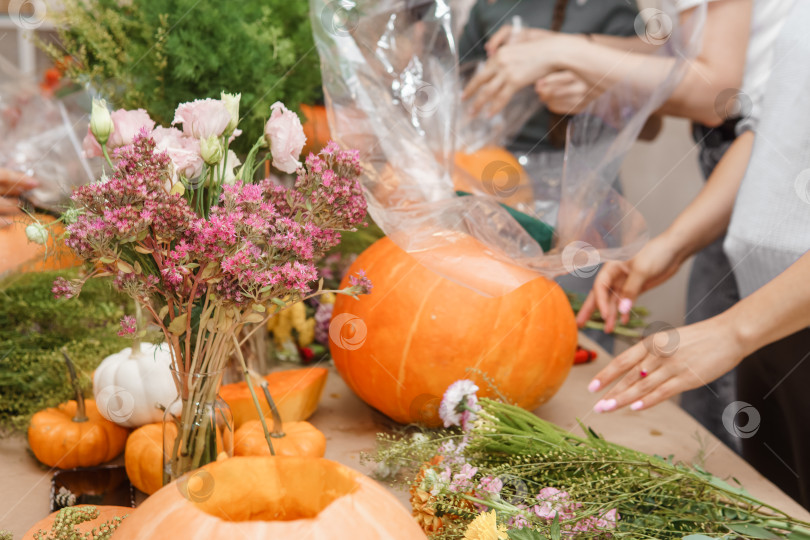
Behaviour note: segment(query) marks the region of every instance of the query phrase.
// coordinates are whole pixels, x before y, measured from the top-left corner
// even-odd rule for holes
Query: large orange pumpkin
[[[454,189],[467,192],[482,192],[491,196],[500,202],[514,207],[520,204],[531,204],[533,200],[533,191],[530,178],[523,167],[512,153],[503,148],[494,146],[488,146],[470,154],[458,151],[454,156],[455,168],[453,177]]]
[[[337,296],[330,332],[330,350],[336,366],[345,381],[361,399],[398,422],[421,422],[433,426],[440,424],[437,413],[441,397],[451,382],[465,378],[476,381],[484,397],[501,395],[520,406],[532,410],[547,400],[561,387],[572,365],[577,342],[577,331],[573,312],[564,292],[556,283],[544,278],[535,278],[509,293],[495,297],[482,296],[429,270],[387,238],[383,238],[364,251],[352,265],[347,276],[363,268],[373,284],[372,294],[356,298]],[[507,281],[507,266],[485,255],[481,244],[467,236],[446,250],[448,260],[455,260],[455,268],[486,289],[501,280]]]
[[[124,518],[133,512],[133,508],[117,506],[101,506],[82,505],[71,508],[76,509],[87,510],[89,518],[90,512],[94,509],[98,511],[98,515],[74,526],[74,531],[83,534],[92,532],[94,528],[98,527],[105,522],[112,522],[118,517]],[[46,532],[50,532],[59,511],[53,513],[38,522],[27,531],[23,537],[23,540],[34,540],[36,534],[41,530]],[[64,530],[61,534],[65,534]]]
[[[383,487],[364,475],[338,463],[320,458],[250,456],[233,458],[210,464],[166,486],[150,497],[125,520],[115,534],[117,540],[165,539],[180,540],[193,538],[197,540],[214,539],[339,540],[426,539],[424,534],[405,508]]]
[[[328,372],[325,368],[312,367],[274,372],[264,377],[268,384],[268,390],[273,397],[283,422],[289,422],[305,420],[311,416],[317,408],[326,380]],[[258,420],[259,416],[246,382],[245,381],[221,386],[220,395],[229,406],[233,414],[235,427],[238,428],[249,420]],[[269,418],[270,412],[268,404],[260,399],[264,416]],[[254,389],[259,393],[259,388],[255,385]]]
[[[307,421],[299,421],[295,422],[284,422],[282,434],[270,436],[274,451],[276,456],[290,456],[323,457],[326,449],[326,439],[323,433]],[[252,456],[271,455],[260,420],[252,420],[243,424],[235,433],[234,456]],[[273,422],[268,419],[267,426],[269,431],[273,432]]]

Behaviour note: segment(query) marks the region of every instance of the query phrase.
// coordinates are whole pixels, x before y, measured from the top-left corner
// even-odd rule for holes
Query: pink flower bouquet
[[[228,145],[238,134],[239,96],[224,94],[221,100],[205,99],[179,105],[172,127],[157,127],[144,111],[117,111],[110,114],[103,102],[95,102],[85,146],[88,155],[104,155],[113,171],[108,176],[76,190],[72,197],[75,207],[65,213],[66,245],[88,263],[89,272],[79,281],[57,280],[52,291],[65,298],[78,294],[87,278],[111,277],[116,288],[129,294],[163,332],[172,354],[173,370],[186,380],[177,383],[184,403],[179,428],[188,455],[195,455],[194,445],[211,444],[210,433],[194,433],[185,419],[194,417],[193,403],[214,400],[219,383],[195,383],[197,375],[220,373],[232,352],[241,359],[240,346],[246,339],[245,325],[261,328],[271,316],[293,303],[324,292],[317,281],[316,261],[340,240],[340,230],[350,230],[365,220],[366,204],[357,179],[361,171],[357,150],[341,150],[334,142],[302,163],[298,159],[306,139],[297,116],[276,102],[266,128],[242,165]],[[265,160],[271,160],[278,169],[295,175],[293,187],[284,187],[267,178],[256,179]],[[355,295],[367,293],[371,284],[362,276],[337,293]],[[205,463],[192,459],[172,468],[172,477]],[[125,320],[121,332],[136,331],[132,319]]]

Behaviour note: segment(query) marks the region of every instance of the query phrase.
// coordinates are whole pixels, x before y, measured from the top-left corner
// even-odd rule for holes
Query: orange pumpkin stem
[[[89,420],[86,411],[85,402],[75,367],[72,361],[64,348],[61,351],[62,353],[68,368],[71,385],[73,387],[77,404],[76,413],[72,419],[73,422],[85,422]]]

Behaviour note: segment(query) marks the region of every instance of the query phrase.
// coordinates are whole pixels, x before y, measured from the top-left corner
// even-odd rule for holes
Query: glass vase
[[[213,372],[189,373],[171,369],[178,391],[178,397],[165,409],[163,424],[163,481],[164,485],[179,478],[183,475],[216,460],[220,457],[229,457],[233,455],[234,434],[233,416],[228,405],[218,394],[225,369]]]

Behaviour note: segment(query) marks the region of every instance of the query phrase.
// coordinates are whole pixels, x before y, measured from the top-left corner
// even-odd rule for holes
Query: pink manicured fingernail
[[[594,412],[598,413],[602,413],[603,411],[604,400],[600,400],[594,405],[593,410]]]
[[[623,315],[629,314],[633,306],[633,301],[628,298],[622,298],[619,303],[618,308],[618,312]]]
[[[630,407],[630,409],[635,411],[640,410],[643,406],[644,405],[642,401],[635,401]]]
[[[608,411],[612,410],[616,407],[617,403],[618,402],[614,399],[609,399],[604,402],[602,410],[604,411]]]
[[[587,387],[589,392],[593,393],[597,391],[598,391],[601,386],[601,384],[599,380],[595,379],[589,383],[588,387]]]

